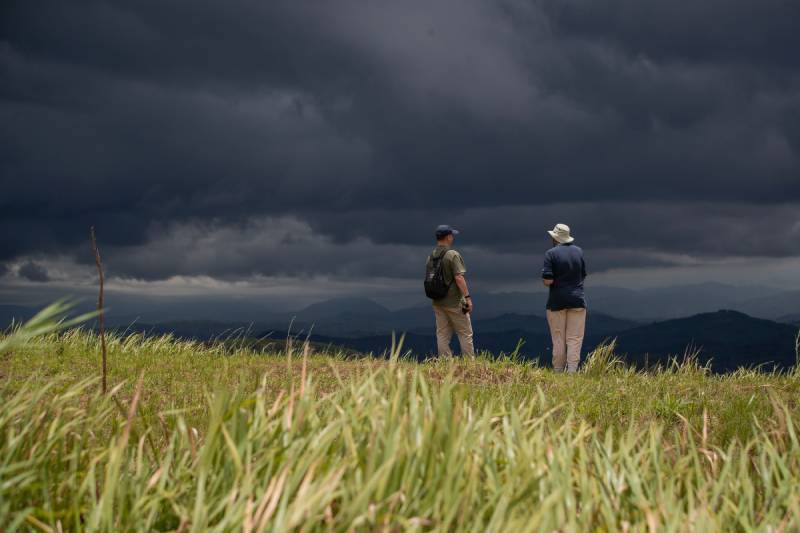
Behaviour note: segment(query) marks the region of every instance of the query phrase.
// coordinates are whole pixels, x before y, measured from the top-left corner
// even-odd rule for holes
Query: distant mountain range
[[[719,311],[642,325],[638,323],[590,311],[587,316],[587,333],[583,351],[584,355],[599,344],[616,338],[618,351],[631,363],[642,367],[667,362],[673,357],[682,358],[684,354],[698,351],[698,358],[702,365],[710,361],[713,371],[726,372],[741,367],[786,368],[795,364],[796,356],[794,349],[797,326],[752,317],[736,311]],[[539,358],[542,363],[549,364],[551,341],[545,317],[536,315],[505,314],[494,318],[473,320],[476,348],[497,354],[514,352],[519,346],[518,356],[530,359]],[[152,334],[172,333],[180,337],[206,340],[245,337],[281,340],[287,336],[284,328],[265,328],[257,324],[198,321],[183,321],[151,325],[137,324],[124,328],[130,331],[142,331]],[[335,314],[331,320],[343,328],[341,334],[321,333],[316,330],[292,329],[299,339],[308,338],[318,345],[328,345],[364,353],[383,354],[391,344],[392,329],[358,335],[353,331],[365,329],[357,324],[347,329],[347,319]],[[406,330],[404,348],[422,359],[434,353],[436,344],[430,309],[426,309],[427,325]],[[343,314],[357,323],[362,317],[351,310]],[[453,346],[457,351],[457,341],[453,338]],[[398,338],[403,330],[396,328]],[[332,328],[319,327],[324,332]],[[378,324],[377,318],[371,326]]]
[[[430,304],[420,292],[417,303],[398,310],[390,310],[369,298],[338,298],[317,303],[298,310],[285,308],[256,297],[223,298],[218,296],[145,298],[132,294],[107,293],[108,323],[126,326],[135,321],[151,324],[180,321],[212,321],[230,323],[256,323],[285,331],[293,319],[296,326],[307,328],[314,324],[328,333],[340,333],[343,325],[346,334],[360,335],[383,332],[387,327],[402,330],[425,326],[429,323]],[[736,310],[755,317],[790,323],[800,323],[800,292],[756,285],[736,286],[718,283],[707,283],[636,290],[624,288],[591,285],[591,276],[587,285],[587,297],[590,309],[611,316],[644,323],[682,317],[724,309]],[[476,319],[490,319],[506,314],[543,315],[547,294],[543,287],[529,292],[483,293],[477,285],[473,289],[476,306]],[[0,326],[7,324],[11,318],[29,318],[38,308],[34,306],[0,305]],[[92,310],[93,297],[81,302],[79,310]]]
[[[713,369],[720,371],[729,371],[744,366],[764,365],[768,369],[775,365],[785,368],[795,365],[798,356],[795,352],[795,340],[799,330],[794,326],[751,317],[736,311],[718,311],[641,326],[621,333],[618,337],[619,349],[628,354],[628,360],[641,365],[648,361],[663,361],[666,356],[699,350],[699,361],[704,364],[711,359]]]
[[[617,338],[620,353],[625,353],[631,362],[641,365],[663,361],[670,356],[680,356],[689,349],[699,348],[701,363],[711,359],[714,370],[724,371],[743,366],[768,365],[789,366],[795,363],[794,338],[800,323],[800,310],[776,314],[789,308],[790,298],[763,288],[737,288],[716,284],[636,291],[595,287],[588,290],[589,308],[585,346],[587,350],[610,338]],[[406,332],[405,346],[422,358],[435,350],[434,321],[429,302],[398,310],[390,310],[368,298],[339,298],[316,303],[296,312],[258,311],[256,321],[215,319],[169,320],[145,323],[122,313],[109,312],[108,325],[120,331],[143,331],[151,334],[172,333],[180,337],[202,339],[241,337],[284,339],[288,333],[320,343],[341,346],[362,352],[382,353],[389,345],[392,332]],[[512,352],[523,342],[519,352],[523,357],[549,359],[550,338],[544,314],[546,293],[483,294],[476,298],[476,311],[473,317],[477,348],[499,354]],[[714,306],[716,301],[737,301],[739,306],[756,309],[770,308],[776,321],[753,317],[740,311],[694,312],[697,308]],[[0,305],[0,324],[8,324],[11,319],[24,320],[33,315],[37,309],[23,306]],[[652,318],[684,312],[683,317]],[[76,312],[91,309],[91,303],[84,303]],[[795,309],[800,305],[800,293],[796,295]],[[701,306],[697,299],[709,299]],[[211,317],[215,309],[206,309]]]

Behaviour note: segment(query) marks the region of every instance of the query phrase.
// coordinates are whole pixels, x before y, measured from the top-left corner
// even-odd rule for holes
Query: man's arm
[[[457,274],[454,276],[454,280],[462,295],[463,296],[469,296],[468,286],[465,277],[461,274]],[[467,311],[471,313],[473,306],[472,297],[466,298]]]
[[[457,251],[453,251],[450,258],[453,275],[453,280],[456,284],[463,298],[470,295],[464,274],[466,273],[466,268],[462,256]],[[473,305],[471,297],[466,299],[467,312],[471,312]]]

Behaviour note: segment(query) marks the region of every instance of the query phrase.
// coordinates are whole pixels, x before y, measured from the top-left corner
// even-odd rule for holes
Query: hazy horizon
[[[375,293],[330,292],[324,296],[313,294],[300,298],[296,295],[280,296],[274,290],[231,292],[227,287],[219,287],[216,292],[150,294],[130,289],[120,290],[112,285],[106,292],[106,305],[112,318],[141,318],[155,322],[196,319],[237,322],[264,319],[263,313],[270,315],[284,315],[302,311],[311,305],[333,301],[349,301],[370,300],[393,312],[430,304],[423,293],[414,287],[394,294]],[[724,309],[735,309],[758,317],[776,319],[786,315],[800,314],[800,303],[793,304],[791,299],[800,297],[800,291],[787,291],[783,288],[752,283],[735,285],[713,282],[633,288],[601,285],[588,288],[586,295],[591,308],[612,316],[645,320],[675,318]],[[476,312],[477,318],[497,316],[498,305],[506,312],[543,315],[546,289],[534,286],[513,290],[483,291],[479,285],[471,291],[481,306]],[[97,286],[86,285],[79,288],[73,286],[61,290],[51,287],[40,287],[33,294],[28,287],[17,291],[7,286],[0,288],[1,304],[32,308],[41,307],[61,298],[71,298],[81,309],[95,306]],[[648,310],[650,314],[639,315],[641,308]],[[626,309],[625,305],[636,305],[635,309]]]

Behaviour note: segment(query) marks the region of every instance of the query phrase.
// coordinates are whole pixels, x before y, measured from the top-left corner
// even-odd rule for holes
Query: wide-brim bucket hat
[[[566,244],[574,241],[574,238],[570,234],[570,228],[565,224],[558,223],[560,224],[556,224],[553,230],[548,230],[548,234],[556,241],[562,244]]]

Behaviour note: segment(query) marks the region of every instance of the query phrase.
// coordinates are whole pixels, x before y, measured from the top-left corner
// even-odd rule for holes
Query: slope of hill
[[[304,322],[312,322],[345,316],[354,317],[385,317],[391,314],[389,310],[372,300],[367,298],[335,298],[310,305],[294,314],[297,320]]]
[[[660,322],[622,332],[618,337],[619,350],[627,355],[629,360],[640,365],[659,361],[663,362],[671,355],[679,355],[694,349],[700,350],[699,359],[704,364],[710,360],[715,371],[730,371],[742,366],[766,365],[768,369],[775,365],[785,368],[796,363],[795,344],[796,327],[763,319],[754,318],[736,311],[724,310],[719,312],[701,314],[690,317]]]

